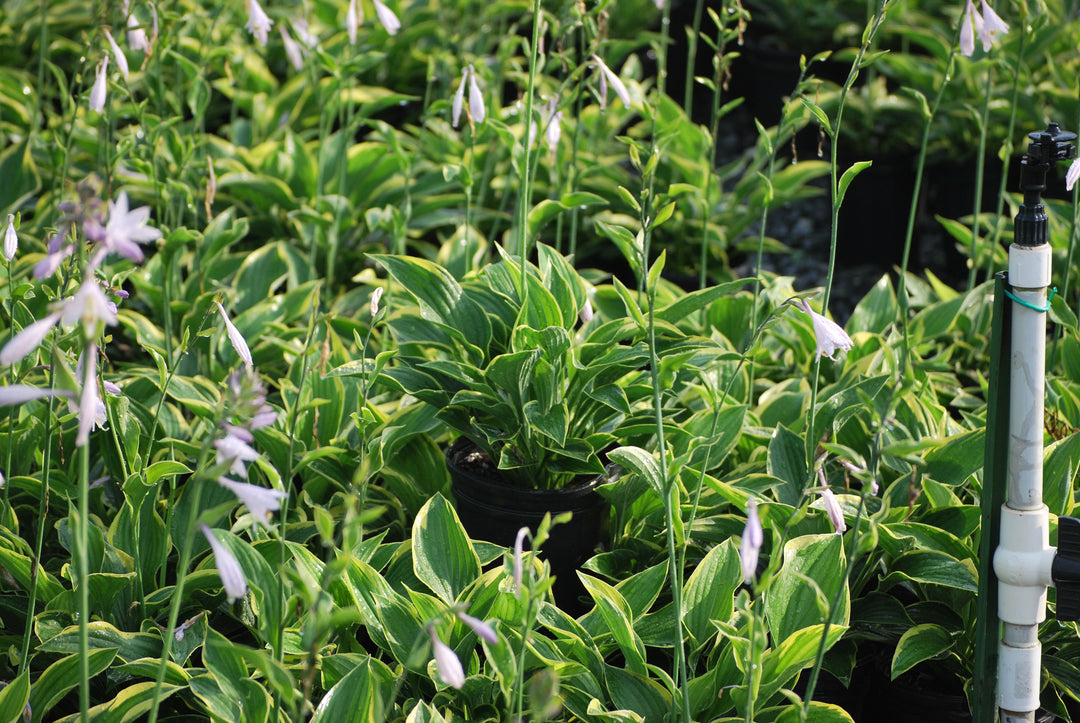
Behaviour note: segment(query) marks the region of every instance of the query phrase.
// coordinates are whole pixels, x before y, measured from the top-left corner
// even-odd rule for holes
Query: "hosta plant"
[[[394,364],[383,370],[380,379],[438,410],[438,417],[456,432],[473,442],[511,484],[538,489],[559,489],[579,476],[603,473],[602,452],[627,435],[615,433],[639,405],[652,403],[652,388],[647,384],[648,326],[635,295],[616,280],[612,281],[626,314],[606,321],[593,314],[588,284],[565,258],[549,247],[538,246],[539,266],[529,264],[523,275],[518,260],[506,257],[459,283],[447,270],[423,259],[394,256],[376,257],[399,287],[415,302],[389,314],[387,323],[398,346]],[[725,291],[721,287],[694,293],[656,312],[657,350],[661,363],[678,355],[723,352],[711,341],[684,333],[673,324]]]

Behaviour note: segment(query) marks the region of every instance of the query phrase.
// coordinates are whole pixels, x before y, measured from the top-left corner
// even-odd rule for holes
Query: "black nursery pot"
[[[910,671],[890,681],[886,665],[882,660],[871,664],[873,672],[862,711],[862,716],[853,718],[858,723],[910,723],[914,721],[929,723],[973,723],[967,700],[959,682],[946,683],[941,676],[927,672]],[[1040,710],[1035,717],[1036,723],[1054,723],[1058,720],[1054,715]]]
[[[458,516],[470,537],[508,547],[514,545],[517,531],[527,525],[534,533],[545,514],[573,513],[570,521],[557,526],[542,547],[542,554],[550,564],[555,581],[552,591],[556,601],[563,610],[573,615],[581,614],[590,607],[579,600],[586,593],[575,572],[591,556],[608,534],[609,504],[596,490],[603,478],[599,476],[570,487],[556,490],[523,489],[503,483],[493,465],[473,465],[465,461],[466,456],[477,449],[470,441],[458,440],[445,451]]]

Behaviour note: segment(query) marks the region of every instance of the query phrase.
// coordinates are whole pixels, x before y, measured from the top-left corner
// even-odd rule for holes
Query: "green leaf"
[[[634,630],[632,623],[632,611],[623,597],[615,588],[600,580],[585,574],[579,573],[586,590],[595,603],[605,626],[619,647],[625,659],[625,666],[628,670],[642,675],[646,674],[644,645]]]
[[[533,400],[525,404],[523,411],[528,424],[538,432],[546,436],[561,446],[567,444],[568,416],[565,404],[558,404],[553,406],[545,412],[537,401]]]
[[[311,719],[311,723],[350,721],[357,723],[381,723],[384,719],[384,707],[389,704],[390,687],[395,679],[393,673],[384,663],[369,657],[333,686],[322,698]]]
[[[639,202],[629,190],[621,185],[617,187],[616,191],[622,201],[632,208],[637,214],[640,214],[641,210]]]
[[[188,687],[204,706],[213,718],[229,720],[245,720],[244,711],[235,685],[223,687],[225,683],[210,673],[191,676],[188,682]]]
[[[447,328],[459,332],[472,345],[482,350],[487,350],[491,339],[491,325],[483,308],[467,295],[450,273],[436,264],[421,258],[384,255],[374,255],[373,258],[384,266],[388,272],[406,291],[417,299],[426,318],[432,318]]]
[[[608,456],[613,461],[631,470],[645,480],[663,500],[666,484],[661,475],[659,463],[653,455],[641,448],[632,446],[622,446],[610,451]]]
[[[236,652],[240,646],[234,644],[226,637],[212,628],[208,628],[202,655],[203,661],[207,669],[215,678],[221,690],[235,698],[239,698],[241,694],[234,683],[248,677],[249,672],[243,658]]]
[[[27,668],[19,675],[0,690],[0,720],[7,721],[22,721],[30,693],[29,669]]]
[[[519,409],[524,405],[526,393],[534,367],[541,354],[539,348],[531,351],[525,351],[499,355],[493,359],[483,373],[485,381],[493,388],[505,392],[509,397],[509,401],[513,407]],[[498,403],[499,399],[491,399],[492,406]]]
[[[1080,326],[1076,313],[1069,307],[1068,303],[1064,297],[1059,295],[1055,295],[1050,300],[1050,311],[1049,313],[1051,320],[1060,325],[1065,327],[1075,336],[1078,332],[1078,326]]]
[[[11,213],[21,205],[24,199],[34,195],[42,185],[40,180],[30,147],[30,136],[26,135],[22,141],[13,144],[0,153],[0,197],[5,205],[0,210],[0,215]]]
[[[111,667],[110,672],[118,674],[127,675],[155,680],[160,667],[160,659],[146,658]],[[169,659],[166,665],[164,682],[171,684],[185,687],[191,676],[187,669]],[[105,651],[95,651],[96,655]],[[74,682],[68,689],[75,687]],[[205,630],[205,618],[202,626]]]
[[[155,685],[154,681],[133,684],[119,692],[111,701],[91,708],[89,718],[96,723],[131,723],[143,719],[150,709],[155,698]],[[159,700],[164,700],[178,690],[179,686],[161,684]],[[74,714],[63,719],[58,723],[75,723],[80,720],[80,714]]]
[[[818,701],[811,701],[805,719],[802,718],[802,707],[794,705],[785,710],[781,715],[776,718],[775,723],[854,723],[849,713],[836,704],[825,703]]]
[[[668,577],[667,573],[668,567],[666,560],[635,574],[617,583],[616,588],[623,597],[630,609],[635,622],[650,609],[664,588]]]
[[[852,164],[843,174],[838,184],[837,200],[836,204],[842,204],[844,197],[849,186],[857,175],[872,165],[872,161],[860,161]]]
[[[841,535],[835,534],[801,536],[785,544],[783,552],[783,564],[766,593],[765,608],[769,629],[776,643],[780,644],[793,634],[808,627],[822,623],[826,616],[823,608],[832,602],[840,590],[839,606],[831,612],[831,622],[836,625],[847,625],[849,613],[849,595],[844,578],[845,558]]]
[[[479,576],[481,571],[479,559],[468,538],[454,509],[441,494],[436,493],[418,513],[413,525],[413,572],[433,592],[448,605],[456,602],[461,593]]]
[[[420,699],[415,705],[406,718],[405,723],[451,723],[439,711],[426,701]]]
[[[799,99],[815,118],[818,123],[825,131],[829,137],[833,137],[833,132],[830,120],[822,109],[805,95],[800,95]]]
[[[162,641],[160,636],[147,633],[133,633],[123,632],[107,622],[96,620],[89,623],[89,650],[106,649],[115,650],[118,657],[125,662],[147,657],[161,657]],[[79,654],[79,633],[78,626],[69,626],[60,633],[46,640],[38,646],[37,651],[42,652],[69,654]]]
[[[919,663],[939,657],[950,649],[953,643],[952,636],[945,628],[935,624],[922,624],[911,628],[905,632],[898,642],[892,659],[891,670],[891,676],[893,680]]]
[[[653,219],[651,228],[655,229],[671,218],[675,209],[676,203],[673,201],[667,204],[658,211],[655,219]]]
[[[1073,491],[1073,484],[1080,469],[1080,433],[1075,433],[1062,440],[1056,441],[1045,448],[1044,455],[1044,488],[1043,499],[1052,513],[1060,516],[1072,514],[1074,508]]]
[[[81,655],[76,653],[56,660],[41,674],[30,689],[29,702],[33,715],[32,722],[37,723],[71,690],[79,685]],[[89,651],[87,656],[91,678],[99,674],[109,667],[118,652],[116,648],[103,648]],[[13,718],[0,714],[0,720],[16,720]]]
[[[550,199],[543,199],[532,208],[528,215],[527,224],[528,234],[527,238],[534,239],[539,235],[541,230],[552,220],[566,209],[561,203]]]
[[[787,505],[796,505],[807,482],[808,476],[805,454],[805,443],[802,437],[781,425],[777,425],[769,442],[767,461],[767,473],[784,481],[784,485],[776,489],[777,500]]]
[[[625,227],[606,223],[600,220],[595,220],[594,224],[598,232],[603,236],[614,242],[630,265],[635,277],[640,277],[643,265],[642,258],[644,253],[643,236],[635,234]]]
[[[897,318],[898,310],[896,297],[891,282],[890,276],[887,274],[882,276],[874,286],[857,305],[848,322],[846,328],[849,334],[864,331],[876,334],[883,334]]]
[[[654,315],[657,320],[675,323],[684,320],[689,316],[707,307],[719,299],[731,295],[750,282],[749,280],[739,279],[698,290],[682,295],[672,303],[656,311]]]
[[[800,671],[811,666],[815,660],[825,632],[824,624],[816,624],[798,630],[764,654],[762,662],[762,683],[758,695],[760,699],[767,700],[783,687],[789,685]],[[834,624],[829,627],[825,645],[827,651],[844,635],[847,626]]]
[[[596,194],[582,191],[569,192],[561,197],[560,202],[567,209],[582,208],[590,206],[605,206],[610,204],[607,198]]]
[[[973,593],[977,593],[977,581],[973,569],[963,562],[943,553],[932,550],[918,550],[903,555],[894,561],[890,572],[881,583],[880,587],[883,591],[906,580],[921,583],[940,585]]]
[[[31,560],[29,556],[21,554],[11,549],[5,544],[0,544],[0,567],[7,571],[20,587],[27,591],[31,589]],[[36,568],[38,595],[44,600],[49,600],[64,592],[64,588],[58,580],[50,573],[44,569],[38,564]],[[7,535],[0,533],[0,538]]]
[[[253,606],[258,613],[259,631],[265,641],[276,640],[279,628],[282,624],[282,616],[278,577],[265,556],[258,551],[255,546],[237,536],[222,530],[215,530],[215,536],[233,553],[243,570],[251,592],[257,602]],[[267,540],[257,543],[260,548],[276,556],[278,543]],[[291,543],[288,548],[295,553],[299,547]]]
[[[657,258],[649,269],[647,276],[646,288],[648,289],[650,295],[655,295],[658,282],[662,273],[666,260],[666,251],[661,251]]]
[[[673,704],[670,693],[653,678],[614,666],[605,665],[605,677],[612,701],[619,709],[633,712],[641,715],[643,721],[664,721],[671,713]]]
[[[948,437],[938,448],[926,454],[924,474],[937,482],[953,487],[959,487],[965,483],[969,477],[982,468],[985,452],[985,428]]]
[[[698,646],[703,645],[716,631],[713,620],[728,622],[734,610],[733,595],[742,581],[741,565],[738,550],[733,538],[729,538],[719,545],[712,548],[696,566],[685,586],[684,605],[684,626]]]
[[[264,207],[268,202],[290,209],[296,208],[296,201],[291,190],[284,181],[265,174],[257,174],[249,172],[231,172],[218,177],[217,182],[218,193],[225,197],[229,197],[250,203],[258,207]]]

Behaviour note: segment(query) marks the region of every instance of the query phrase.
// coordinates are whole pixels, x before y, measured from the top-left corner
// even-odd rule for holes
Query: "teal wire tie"
[[[1046,306],[1040,307],[1023,300],[1014,295],[1009,289],[1005,289],[1005,295],[1014,302],[1020,305],[1038,312],[1048,312],[1050,309],[1050,303],[1051,301],[1057,293],[1057,288],[1053,286],[1047,298]]]

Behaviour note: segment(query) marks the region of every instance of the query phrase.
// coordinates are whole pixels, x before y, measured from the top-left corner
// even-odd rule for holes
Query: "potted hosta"
[[[605,463],[605,450],[631,439],[620,431],[642,405],[651,411],[652,391],[646,370],[650,357],[645,326],[634,294],[615,282],[629,314],[609,321],[593,318],[586,283],[566,259],[549,247],[538,246],[538,265],[528,264],[523,274],[519,260],[505,255],[459,283],[446,269],[419,257],[375,256],[391,277],[398,302],[386,322],[397,346],[394,362],[381,372],[380,379],[437,410],[437,416],[460,437],[446,451],[458,513],[471,536],[509,546],[522,526],[534,527],[548,513],[572,512],[572,521],[559,527],[544,548],[556,576],[555,597],[572,595],[573,569],[590,556],[604,536],[609,506],[596,491],[610,469]],[[659,353],[686,352],[696,346],[671,323],[658,319]]]

